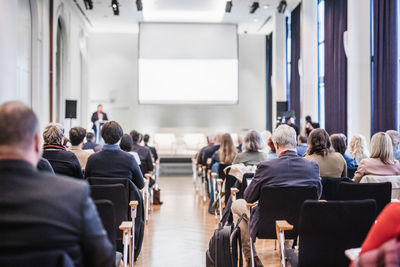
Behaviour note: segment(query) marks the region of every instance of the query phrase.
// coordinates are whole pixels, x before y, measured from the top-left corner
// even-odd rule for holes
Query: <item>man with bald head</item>
[[[0,106],[0,236],[0,250],[12,253],[18,253],[32,251],[64,251],[72,260],[76,266],[115,266],[115,253],[99,218],[93,202],[89,195],[89,187],[87,183],[66,177],[54,175],[37,171],[36,167],[42,153],[38,119],[30,108],[19,102],[9,102]]]

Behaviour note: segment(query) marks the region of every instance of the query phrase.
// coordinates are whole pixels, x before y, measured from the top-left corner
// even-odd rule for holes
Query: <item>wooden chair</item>
[[[129,266],[133,267],[134,266],[135,254],[135,233],[134,235],[135,227],[135,218],[136,218],[138,202],[136,201],[132,201],[128,204],[131,208],[131,213],[132,221],[125,221],[120,224],[119,229],[122,230],[123,240],[123,266],[125,267]]]

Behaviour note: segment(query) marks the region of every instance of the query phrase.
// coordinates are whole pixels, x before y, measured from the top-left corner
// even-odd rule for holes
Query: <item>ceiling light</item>
[[[111,3],[111,5],[114,15],[118,16],[119,14],[119,4],[117,0],[112,0]]]
[[[226,13],[230,13],[233,5],[232,2],[233,1],[227,1],[226,4],[225,11]]]
[[[258,22],[260,20],[258,18],[254,18],[253,20],[254,22]]]
[[[137,11],[142,11],[143,9],[143,5],[141,0],[137,0],[136,3]]]
[[[259,7],[259,3],[257,2],[253,2],[253,3],[250,7],[250,12],[251,14],[255,13],[255,12]]]
[[[264,5],[263,8],[265,9],[269,8],[269,5]]]
[[[171,6],[171,9],[166,9],[160,8],[159,2],[162,1],[154,0],[146,0],[145,4],[145,8],[143,10],[143,20],[146,22],[222,22],[225,12],[226,0],[218,0],[208,1],[207,9],[201,11],[195,10],[183,10],[178,7],[174,9]]]

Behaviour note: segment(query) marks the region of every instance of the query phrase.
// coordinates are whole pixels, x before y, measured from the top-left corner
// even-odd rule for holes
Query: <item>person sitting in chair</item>
[[[12,253],[16,255],[23,256],[33,251],[48,252],[57,251],[64,252],[73,262],[75,266],[87,266],[108,267],[115,266],[115,252],[102,225],[95,206],[90,196],[89,185],[83,181],[39,171],[36,168],[42,153],[38,119],[32,110],[20,102],[9,102],[0,106],[0,208],[1,212],[0,221],[0,250],[5,253]],[[31,266],[28,262],[26,266]]]
[[[319,175],[319,168],[317,163],[313,161],[309,161],[297,155],[296,146],[297,146],[295,129],[287,125],[280,125],[273,133],[272,138],[278,157],[277,159],[261,162],[257,167],[256,173],[250,184],[246,189],[244,193],[244,199],[237,200],[233,203],[231,208],[235,223],[243,213],[247,214],[246,219],[241,221],[239,225],[241,233],[243,252],[248,264],[247,266],[251,266],[251,257],[250,240],[250,234],[255,240],[259,217],[260,217],[258,208],[256,206],[250,221],[249,220],[250,215],[247,213],[246,204],[258,201],[260,197],[261,188],[264,186],[287,187],[306,187],[313,186],[317,188],[318,196],[320,196],[322,190],[321,179]],[[257,266],[263,266],[254,248],[254,259]]]

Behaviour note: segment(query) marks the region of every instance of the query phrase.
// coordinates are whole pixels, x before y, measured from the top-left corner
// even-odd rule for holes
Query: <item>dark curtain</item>
[[[272,131],[272,87],[271,83],[272,69],[272,33],[266,36],[266,119],[266,129],[270,131]]]
[[[289,101],[290,109],[295,111],[297,125],[300,120],[300,78],[298,68],[298,62],[300,58],[300,19],[301,3],[291,12],[291,61],[290,82],[290,86]]]
[[[347,134],[347,64],[343,40],[343,34],[347,29],[347,0],[325,0],[325,81],[325,128],[329,134],[336,133],[342,133]]]
[[[397,106],[398,96],[397,79],[398,71],[397,62],[398,58],[397,31],[397,0],[374,0],[373,4],[373,76],[372,81],[373,85],[372,102],[372,133],[398,128],[397,121]]]

